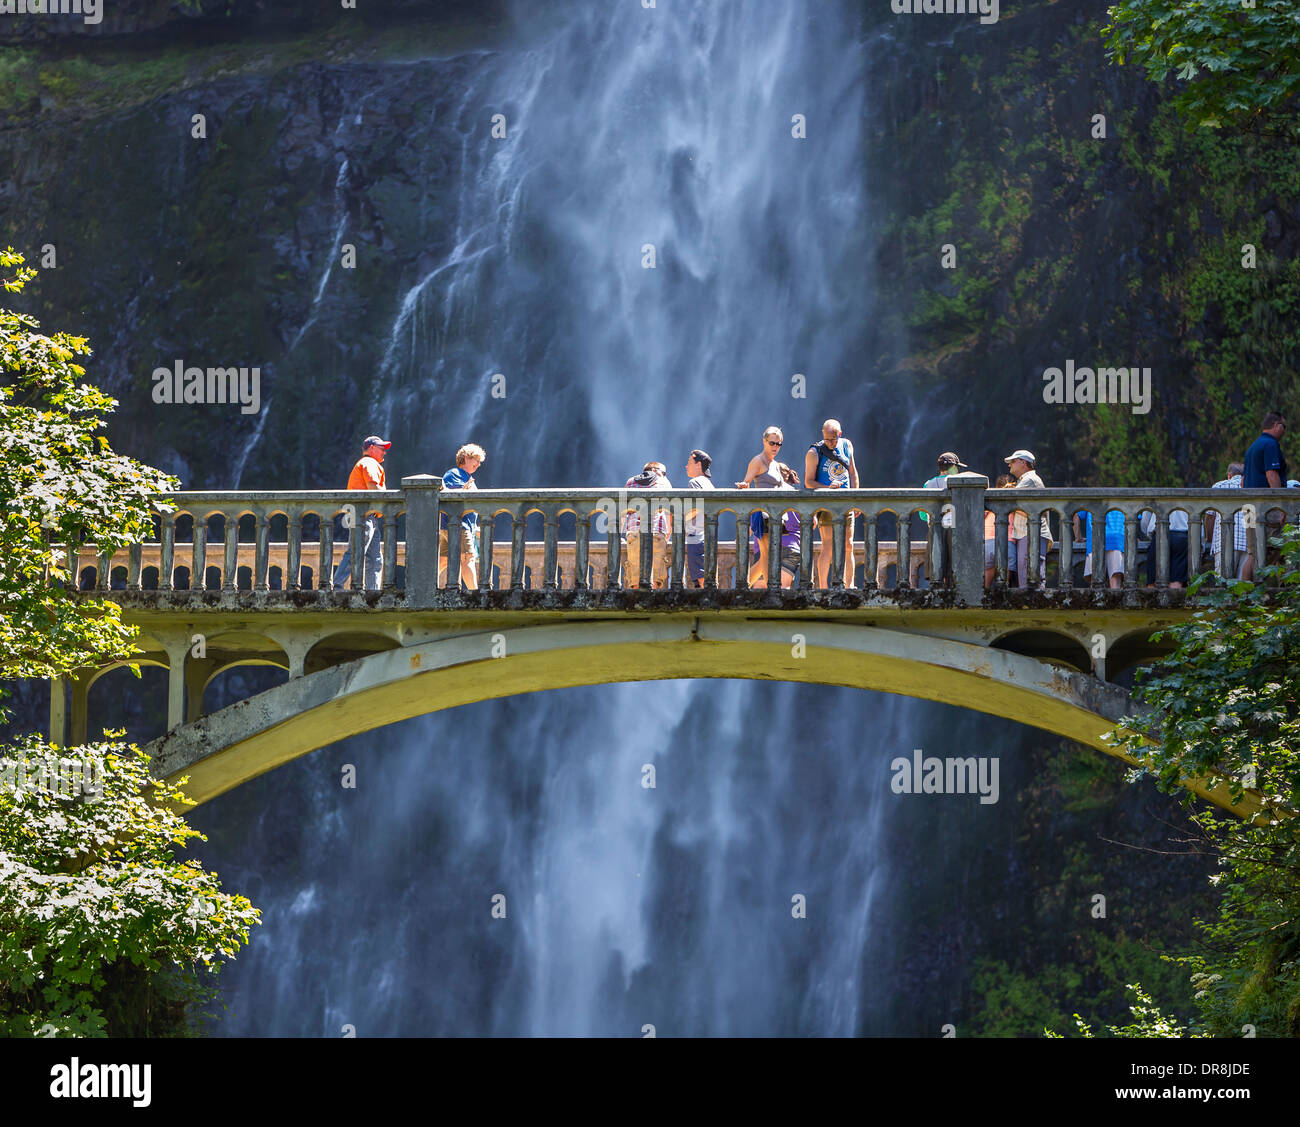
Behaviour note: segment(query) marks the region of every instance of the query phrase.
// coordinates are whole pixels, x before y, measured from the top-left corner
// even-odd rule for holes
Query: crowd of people
[[[836,419],[823,423],[821,440],[807,447],[801,474],[779,457],[785,440],[780,427],[770,426],[762,433],[762,445],[734,487],[777,490],[859,489],[859,476],[852,445]],[[1213,488],[1275,489],[1300,487],[1300,481],[1290,479],[1280,443],[1286,424],[1280,412],[1266,414],[1259,437]],[[791,586],[799,569],[802,531],[797,513],[782,514],[778,560],[769,560],[769,515],[755,512],[749,519],[750,555],[749,586],[763,589],[775,571],[783,588]],[[651,586],[661,588],[667,583],[671,559],[672,516],[662,507],[649,516]],[[392,443],[372,434],[364,440],[362,456],[351,470],[347,489],[385,489],[383,460]],[[1103,520],[1103,559],[1109,586],[1123,586],[1125,562],[1125,516],[1111,509]],[[620,528],[623,587],[640,584],[642,517],[634,506],[624,511]],[[1021,588],[1028,586],[1029,514],[1019,509],[1009,514],[1007,564],[1011,579]],[[686,507],[683,525],[687,585],[704,586],[704,520],[701,509]],[[1177,509],[1169,517],[1169,586],[1182,587],[1188,582],[1188,515]],[[997,477],[994,489],[1044,489],[1034,453],[1022,447],[1003,459],[1008,472]],[[382,571],[382,514],[367,512],[362,531],[364,588],[379,589]],[[478,514],[465,513],[460,522],[460,579],[470,590],[478,587]],[[456,465],[443,474],[443,489],[477,489],[474,476],[487,457],[483,447],[467,443],[456,452]],[[951,578],[953,506],[941,507],[930,572],[936,577]],[[1232,519],[1237,578],[1251,579],[1255,573],[1254,538],[1247,534],[1247,521],[1239,511]],[[814,515],[819,544],[814,563],[817,586],[826,588],[832,560],[831,513],[822,509]],[[694,448],[684,466],[689,489],[715,489],[710,470],[713,461],[707,452]],[[625,483],[625,489],[673,489],[665,464],[652,460]],[[1091,577],[1093,524],[1090,512],[1074,514],[1071,533],[1084,549],[1084,577]],[[1215,571],[1223,575],[1223,522],[1209,512],[1204,524],[1206,550],[1213,555]],[[968,468],[954,452],[946,451],[937,458],[937,473],[924,482],[924,488],[946,489],[947,478]],[[996,516],[986,509],[984,533],[985,585],[993,584],[995,573]],[[1141,534],[1150,538],[1147,555],[1147,585],[1156,580],[1155,515],[1146,511],[1139,524]],[[844,586],[855,586],[854,515],[846,520]],[[1039,576],[1045,574],[1047,556],[1054,546],[1054,534],[1047,514],[1039,516]],[[445,583],[448,549],[448,515],[442,513],[439,534],[439,587]],[[341,587],[350,575],[350,545],[334,574],[334,587]],[[1282,523],[1263,514],[1271,536]]]

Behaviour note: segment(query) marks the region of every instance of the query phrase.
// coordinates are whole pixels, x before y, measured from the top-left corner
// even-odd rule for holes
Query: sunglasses
[[[782,440],[766,439],[765,438],[765,442],[770,445],[778,446],[778,447],[782,445]]]

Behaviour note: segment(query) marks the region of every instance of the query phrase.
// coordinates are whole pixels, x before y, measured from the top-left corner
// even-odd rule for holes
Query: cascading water
[[[213,839],[204,857],[265,911],[250,947],[224,975],[227,1034],[421,1034],[639,1035],[647,1023],[663,1035],[882,1033],[879,1002],[891,953],[879,897],[891,877],[882,832],[891,757],[915,746],[923,709],[912,702],[838,689],[754,682],[699,681],[606,686],[491,702],[419,719],[323,750],[200,808],[194,819]],[[871,232],[863,133],[867,53],[848,3],[674,0],[649,9],[633,3],[519,6],[517,49],[483,55],[470,70],[457,118],[463,148],[427,158],[458,163],[455,215],[421,217],[421,229],[388,234],[436,247],[394,313],[375,428],[392,433],[404,472],[440,472],[465,440],[488,447],[481,486],[617,485],[654,457],[679,476],[692,446],[710,451],[719,485],[740,477],[767,424],[785,427],[785,458],[798,466],[823,417],[839,416],[857,447],[864,485],[897,481],[898,447],[867,435],[906,433],[918,407],[872,381]],[[357,766],[357,789],[340,788],[341,764]],[[506,919],[492,917],[494,894],[505,894]],[[506,137],[491,136],[493,114],[504,114]],[[493,398],[494,374],[505,375],[506,398]],[[643,787],[643,764],[655,765],[656,787]]]

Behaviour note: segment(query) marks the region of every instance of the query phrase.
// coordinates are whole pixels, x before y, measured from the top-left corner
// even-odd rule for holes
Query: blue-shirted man
[[[822,441],[810,446],[805,457],[804,487],[810,489],[860,488],[852,442],[843,437],[840,423],[834,419],[827,419],[822,426]],[[823,509],[816,516],[821,542],[815,563],[818,587],[827,588],[833,548],[831,515]],[[850,515],[846,521],[844,587],[852,587],[855,567],[853,548],[854,518]]]
[[[1280,446],[1280,440],[1285,431],[1285,417],[1279,412],[1268,412],[1264,418],[1260,434],[1247,450],[1244,460],[1243,489],[1285,488],[1288,477],[1287,463]],[[1247,535],[1247,556],[1242,566],[1242,579],[1253,580],[1255,570],[1254,535]],[[1266,520],[1266,536],[1271,537],[1280,533],[1281,522]],[[1275,549],[1269,548],[1266,562],[1274,562]]]

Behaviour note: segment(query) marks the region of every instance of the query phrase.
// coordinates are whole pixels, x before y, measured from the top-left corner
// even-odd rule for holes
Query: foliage
[[[1151,997],[1142,988],[1139,982],[1125,987],[1133,992],[1137,1000],[1130,1008],[1135,1020],[1124,1026],[1104,1025],[1105,1035],[1117,1038],[1175,1038],[1205,1036],[1178,1023],[1177,1019],[1163,1013]],[[1094,1034],[1089,1023],[1076,1013],[1073,1017],[1080,1036],[1084,1038],[1093,1038]],[[1059,1039],[1063,1036],[1050,1028],[1044,1028],[1044,1036]]]
[[[1189,621],[1156,635],[1174,641],[1177,650],[1142,677],[1134,695],[1152,710],[1148,717],[1126,717],[1111,738],[1142,762],[1132,778],[1153,777],[1161,790],[1177,794],[1181,778],[1200,775],[1226,783],[1235,801],[1250,787],[1261,803],[1261,813],[1243,821],[1204,808],[1191,816],[1199,835],[1190,845],[1218,857],[1222,870],[1211,878],[1221,897],[1218,918],[1199,922],[1206,950],[1178,960],[1191,971],[1205,1028],[1216,1035],[1238,1034],[1245,1024],[1264,1034],[1300,1036],[1300,817],[1295,816],[1300,803],[1300,530],[1288,525],[1273,543],[1281,546],[1282,564],[1259,571],[1259,583],[1237,582],[1228,591],[1208,592],[1200,579],[1192,585],[1202,606]]]
[[[177,811],[189,803],[178,788],[150,778],[148,756],[108,735],[103,743],[59,749],[30,734],[0,752],[0,1036],[127,1036],[184,1030],[204,995],[200,974],[234,955],[259,914],[244,897],[222,892],[217,876],[173,852],[197,836]],[[175,487],[167,475],[113,452],[98,431],[116,402],[78,379],[86,373],[74,358],[89,351],[83,338],[41,335],[32,317],[0,308],[0,501],[0,674],[6,677],[50,677],[132,656],[134,635],[111,602],[75,592],[75,579],[54,543],[77,544],[83,534],[107,553],[146,538],[154,493]],[[12,249],[0,254],[6,292],[18,293],[34,274]]]
[[[54,749],[36,736],[26,736],[0,760],[0,774],[9,784],[0,789],[0,996],[0,1036],[127,1035],[149,1033],[148,1014],[128,1013],[109,1023],[115,992],[107,987],[123,981],[122,969],[129,965],[151,975],[174,968],[209,967],[218,956],[233,958],[259,914],[244,897],[223,892],[217,877],[195,861],[178,859],[171,848],[201,837],[172,807],[191,805],[178,787],[149,778],[149,759],[138,748],[111,741],[74,749]],[[59,760],[76,765],[77,786],[59,788],[50,784]]]
[[[52,545],[78,543],[83,536],[109,553],[144,539],[152,523],[152,496],[176,488],[174,479],[132,459],[113,453],[99,431],[116,401],[80,380],[86,371],[74,358],[90,354],[85,339],[61,333],[45,337],[31,316],[0,307],[0,589],[0,677],[55,677],[87,665],[130,656],[135,632],[123,623],[114,604],[77,595],[66,554]],[[12,248],[0,254],[0,272],[6,292],[18,293],[35,274]]]
[[[1263,125],[1290,133],[1295,131],[1296,94],[1300,87],[1300,11],[1292,0],[1258,0],[1246,7],[1241,0],[1123,0],[1109,8],[1111,22],[1104,30],[1108,55],[1119,65],[1135,62],[1143,66],[1152,82],[1164,82],[1172,73],[1186,83],[1174,101],[1192,124],[1215,127],[1229,121],[1236,125]]]

